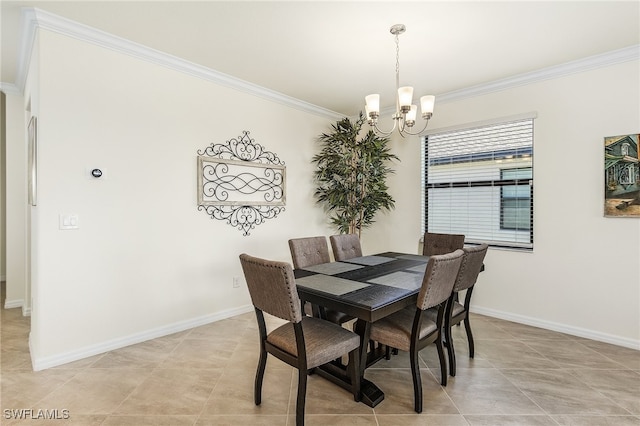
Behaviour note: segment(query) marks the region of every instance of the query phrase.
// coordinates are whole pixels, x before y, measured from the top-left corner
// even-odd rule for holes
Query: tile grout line
[[[110,417],[114,417],[119,416],[115,412],[130,398],[132,394],[142,386],[148,379],[152,377],[154,372],[158,370],[160,366],[165,362],[167,357],[176,350],[176,349],[185,339],[191,332],[190,330],[171,351],[167,355],[164,359],[158,362],[150,371],[147,377],[141,381],[138,385],[133,388],[129,393],[114,409],[111,413],[110,412],[105,420],[106,422]],[[115,351],[110,351],[102,355],[105,355]]]
[[[511,374],[508,370],[521,370],[525,371],[540,370],[532,368],[501,368],[496,364],[488,359],[482,358],[482,354],[478,353],[483,361],[478,368],[485,369],[485,364],[495,371],[499,372],[499,376],[503,378],[522,393],[526,398],[532,402],[531,408],[538,407],[541,411],[540,416],[546,416],[554,424],[558,425],[567,420],[579,422],[591,419],[597,422],[608,419],[612,422],[625,421],[638,421],[640,415],[632,413],[631,409],[627,409],[617,404],[614,399],[614,396],[610,397],[601,392],[610,390],[617,392],[624,392],[620,394],[625,396],[624,390],[618,387],[610,388],[609,385],[617,383],[614,381],[604,381],[608,374],[602,375],[596,374],[593,378],[601,378],[603,381],[600,387],[600,379],[595,381],[590,385],[580,378],[581,368],[570,368],[561,363],[555,361],[545,354],[542,350],[545,341],[552,346],[555,339],[547,339],[545,338],[524,340],[514,337],[514,341],[518,342],[530,350],[534,353],[540,354],[542,358],[550,363],[550,367],[557,366],[559,368],[549,368],[541,369],[547,371],[546,376],[560,373],[563,375],[568,374],[567,379],[576,380],[575,386],[579,387],[581,382],[585,384],[585,389],[596,397],[595,401],[601,398],[604,407],[617,407],[623,410],[618,414],[609,414],[604,410],[598,410],[602,413],[585,414],[583,415],[572,411],[572,406],[567,407],[571,413],[550,415],[540,404],[536,403],[532,396],[509,379],[507,373]],[[588,349],[588,353],[596,353],[604,359],[611,362],[611,368],[589,368],[588,371],[627,371],[633,378],[640,377],[640,369],[635,369],[627,367],[626,365],[634,362],[633,354],[622,353],[618,358],[615,358],[615,348],[607,346],[593,348],[578,340],[574,342],[581,344],[578,346]],[[96,359],[77,368],[54,368],[58,372],[53,372],[53,379],[67,374],[71,375],[59,384],[46,376],[43,377],[42,382],[46,387],[46,383],[52,383],[55,387],[36,402],[36,406],[56,392],[63,386],[66,386],[81,374],[95,370],[109,371],[111,368],[100,367],[95,367],[107,354],[118,351],[117,350],[106,352]],[[112,413],[83,413],[82,416],[95,416],[96,424],[107,424],[114,421],[113,414],[120,407],[128,400],[130,400],[132,393],[136,392],[150,376],[161,370],[166,366],[169,368],[168,356],[176,351],[180,344],[187,340],[193,329],[183,336],[179,340],[168,353],[168,355],[158,361],[149,364],[149,375],[144,378],[138,385],[134,386],[132,391],[125,396]],[[215,399],[214,391],[223,385],[219,379],[212,387],[199,413],[194,412],[182,415],[174,415],[185,418],[179,420],[194,426],[206,420],[203,415],[209,402]],[[284,423],[286,425],[290,425],[292,420],[290,419],[291,415],[292,402],[295,397],[294,387],[297,382],[294,369],[291,369],[289,392],[289,395]],[[33,371],[26,369],[18,369],[16,370],[8,370],[6,371],[17,372],[16,379],[27,384],[25,390],[35,389],[38,390],[43,389],[39,384],[41,380],[34,380],[29,376],[25,376],[23,380],[19,375]],[[425,367],[429,372],[428,376],[424,371],[424,377],[434,378],[438,383],[439,381],[436,377],[436,367],[432,370],[427,363],[431,355],[425,352],[419,354],[421,362],[421,373]],[[457,415],[464,419],[464,424],[472,424],[465,415],[460,413],[460,410],[452,397],[449,393],[448,388],[440,386],[440,390],[445,392],[447,404],[454,408],[458,413]],[[487,410],[486,416],[494,416],[498,422],[501,418],[507,419],[510,416],[522,416],[524,422],[530,416],[535,416],[539,414],[503,414],[496,411]],[[372,424],[379,426],[385,422],[385,415],[378,413],[379,410],[372,409],[371,412],[375,421],[367,420]],[[515,334],[507,331],[507,323],[496,322],[490,323],[491,327],[503,331],[509,335]],[[148,412],[140,414],[123,414],[124,417],[129,417],[128,421],[135,421],[135,416],[140,416],[140,418],[147,417],[147,421],[154,416]],[[12,365],[22,365],[22,359],[25,355],[16,353],[20,357],[12,358]],[[251,420],[253,416],[258,416],[258,414],[248,414],[239,412],[236,414],[231,414],[228,416],[246,416]],[[276,415],[267,421],[280,424],[281,415]],[[126,373],[120,365],[114,365],[111,369],[115,372]],[[549,384],[552,393],[561,390],[562,384],[556,386]],[[518,357],[516,352],[511,358],[505,358],[506,363],[517,361]],[[158,420],[167,421],[173,415],[169,414],[158,416]],[[251,329],[249,322],[244,322],[244,329],[246,333]],[[323,411],[316,414],[329,416],[333,415],[330,411],[326,412]],[[613,359],[604,353],[599,352],[599,348],[603,350],[608,350]],[[352,416],[357,417],[356,412],[350,411],[344,416]],[[428,415],[422,418],[417,417],[418,421],[429,421]],[[480,337],[477,342],[495,340],[497,339],[483,339]],[[226,421],[226,415],[222,415],[220,421]],[[5,325],[5,318],[3,315],[2,322],[2,329]],[[410,415],[415,413],[410,413],[406,415],[406,419],[414,417]],[[24,321],[24,319],[15,317],[15,321]],[[20,396],[28,396],[29,393],[22,392]],[[529,385],[525,380],[521,385]],[[526,333],[526,336],[531,336],[533,333]],[[234,353],[239,350],[237,344]],[[489,329],[489,336],[494,336]],[[387,371],[393,371],[393,368],[388,368]],[[499,326],[505,324],[505,329]],[[396,414],[400,417],[406,414]],[[548,334],[552,337],[556,334]],[[13,316],[10,321],[14,321]],[[11,326],[10,330],[15,330]],[[545,336],[541,332],[540,336]],[[142,355],[145,361],[144,353]],[[533,391],[538,388],[532,388]],[[598,389],[604,389],[600,392]],[[487,344],[492,345],[489,341]],[[616,368],[619,364],[620,368]],[[0,373],[4,372],[0,369]],[[532,395],[536,395],[535,391]],[[202,338],[205,338],[204,333]],[[490,419],[488,417],[484,420]],[[252,419],[257,421],[256,418]],[[227,365],[229,364],[227,359]],[[616,393],[611,394],[616,395]]]

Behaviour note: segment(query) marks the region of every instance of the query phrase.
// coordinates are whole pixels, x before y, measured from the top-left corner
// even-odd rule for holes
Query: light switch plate
[[[79,218],[77,214],[59,214],[59,230],[70,230],[79,229]]]

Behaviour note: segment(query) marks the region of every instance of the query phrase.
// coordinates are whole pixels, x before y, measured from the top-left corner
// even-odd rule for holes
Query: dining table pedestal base
[[[362,379],[361,385],[361,389],[362,397],[361,401],[368,406],[373,408],[374,407],[384,400],[384,395],[383,391],[378,388],[375,384],[370,381],[366,379]]]
[[[329,363],[314,369],[314,373],[351,392],[351,381],[343,365],[333,363]],[[372,408],[376,406],[384,400],[384,392],[372,382],[363,378],[361,380],[361,402]]]

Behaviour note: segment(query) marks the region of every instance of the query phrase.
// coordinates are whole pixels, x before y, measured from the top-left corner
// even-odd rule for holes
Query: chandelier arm
[[[406,123],[405,119],[406,119],[405,115],[402,115],[397,118],[397,119],[399,123],[398,128],[398,130],[400,134],[404,139],[405,136]]]
[[[428,126],[429,120],[426,120],[424,127],[419,131],[414,133],[406,129],[405,126],[400,130],[401,134],[405,133],[408,135],[414,136],[419,135],[426,130],[427,126]]]
[[[375,122],[372,124],[371,124],[377,133],[378,133],[386,137],[386,136],[390,136],[395,130],[397,126],[397,122],[394,119],[394,124],[392,128],[388,132],[386,131],[381,130]]]

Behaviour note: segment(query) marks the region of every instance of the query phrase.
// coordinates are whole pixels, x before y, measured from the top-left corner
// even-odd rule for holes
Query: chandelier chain
[[[395,34],[396,52],[396,90],[400,87],[399,84],[399,34]]]

